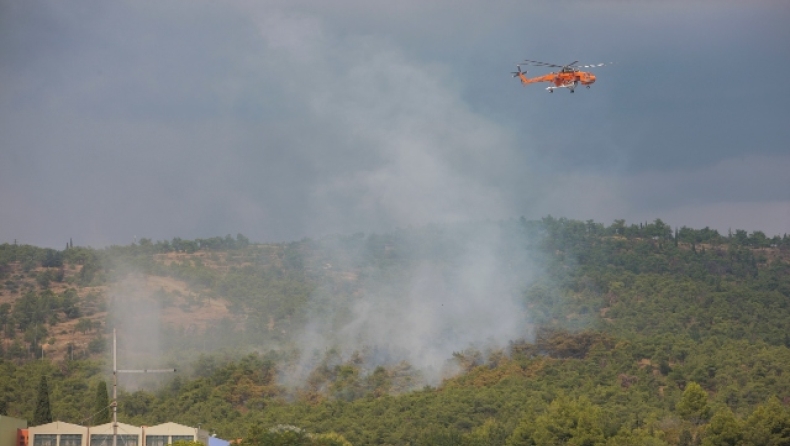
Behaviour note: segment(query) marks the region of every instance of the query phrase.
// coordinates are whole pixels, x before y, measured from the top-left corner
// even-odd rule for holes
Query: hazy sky
[[[77,245],[127,244],[142,236],[156,240],[243,234],[258,242],[290,240],[336,233],[382,231],[424,223],[553,215],[609,223],[622,217],[630,223],[660,218],[674,227],[763,230],[770,235],[790,233],[790,24],[790,4],[785,1],[436,1],[304,0],[262,1],[140,0],[118,1],[0,0],[0,240],[63,248],[70,237]],[[599,80],[590,90],[546,92],[541,84],[523,87],[509,75],[515,63],[526,58],[556,63],[615,63],[594,70]],[[530,67],[530,75],[547,71]]]

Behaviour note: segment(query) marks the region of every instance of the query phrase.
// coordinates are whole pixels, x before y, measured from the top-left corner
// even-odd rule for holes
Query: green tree
[[[535,419],[533,426],[529,427],[529,421],[525,420],[513,433],[506,443],[510,446],[549,445],[559,444],[581,446],[605,445],[605,438],[602,428],[601,410],[584,397],[574,400],[564,397],[559,397],[550,404],[546,411]]]
[[[89,286],[101,269],[101,266],[98,259],[94,257],[95,258],[89,258],[83,265],[78,275],[80,285],[85,286]]]
[[[106,381],[102,380],[97,385],[94,406],[93,425],[99,425],[111,422],[110,404]]]
[[[741,424],[736,418],[731,410],[726,405],[715,413],[711,419],[710,423],[705,432],[705,437],[702,442],[703,446],[736,446],[740,444],[742,437],[742,428]]]
[[[746,420],[744,424],[743,437],[745,446],[783,446],[790,445],[790,414],[786,408],[782,406],[779,400],[775,397],[771,397],[767,403],[758,407],[754,411]]]
[[[535,428],[534,419],[530,416],[525,416],[513,432],[507,439],[505,444],[508,446],[537,446],[534,438]]]
[[[311,435],[312,443],[315,446],[352,446],[352,444],[341,435],[334,432],[330,432],[328,433]]]
[[[503,445],[507,439],[508,435],[508,431],[499,423],[493,419],[488,419],[484,424],[472,430],[465,438],[464,444],[470,446],[495,446]]]
[[[423,435],[417,443],[417,445],[423,446],[460,446],[465,442],[462,434],[455,429],[451,428],[445,428],[443,429],[433,429]]]
[[[89,342],[88,346],[88,350],[92,353],[101,353],[105,348],[105,340],[103,336],[98,337],[93,339]]]
[[[32,424],[35,426],[53,422],[50,402],[48,385],[46,375],[42,375],[39,385],[38,392],[37,401]]]
[[[192,441],[180,440],[172,443],[171,446],[204,446],[204,444],[200,442],[196,441]]]
[[[708,404],[708,396],[706,391],[698,384],[692,381],[688,383],[677,405],[677,412],[683,418],[695,424],[700,425],[709,419],[711,410]]]
[[[11,303],[2,303],[0,306],[0,333],[2,333],[2,336],[7,336],[6,333],[7,329],[13,330],[13,327],[11,315]]]
[[[269,429],[264,429],[260,426],[255,426],[251,428],[247,436],[242,441],[242,446],[312,446],[312,440],[306,431],[298,427],[287,425],[279,425]]]
[[[80,318],[74,328],[75,330],[80,332],[84,334],[87,332],[92,331],[94,327],[94,324],[92,320],[88,318]]]
[[[608,439],[605,446],[667,446],[666,442],[658,438],[653,437],[649,432],[644,429],[636,429],[632,430],[627,428],[622,428],[616,435]]]

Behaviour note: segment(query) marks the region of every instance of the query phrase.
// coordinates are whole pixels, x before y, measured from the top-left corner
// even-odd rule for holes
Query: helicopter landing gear
[[[588,85],[585,87],[588,89],[590,89],[590,86]]]

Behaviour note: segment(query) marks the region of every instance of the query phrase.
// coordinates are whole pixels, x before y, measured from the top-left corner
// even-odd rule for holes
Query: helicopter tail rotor
[[[514,72],[511,72],[513,78],[518,77],[521,75],[525,75],[527,72],[528,71],[523,71],[521,70],[521,66],[520,64],[516,64],[517,68],[518,71]]]

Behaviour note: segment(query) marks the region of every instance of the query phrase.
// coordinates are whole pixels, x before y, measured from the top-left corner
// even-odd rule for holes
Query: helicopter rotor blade
[[[525,60],[526,63],[537,66],[557,67],[563,67],[560,65],[552,64],[544,62],[531,60]]]
[[[591,68],[604,66],[608,65],[612,65],[613,63],[609,62],[611,63],[601,63],[593,64],[578,66],[580,68]]]

